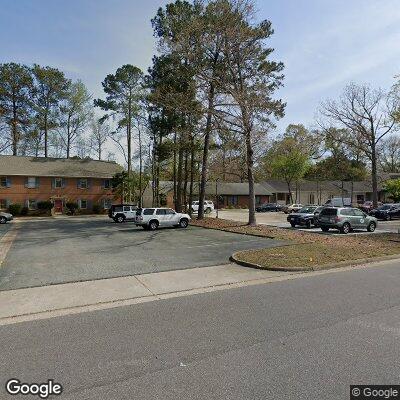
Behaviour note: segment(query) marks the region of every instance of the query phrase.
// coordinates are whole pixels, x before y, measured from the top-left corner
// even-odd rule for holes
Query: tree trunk
[[[188,165],[188,151],[189,150],[185,149],[184,158],[184,176],[183,195],[183,206],[186,213],[187,213],[187,190],[189,174]]]
[[[47,112],[46,112],[44,120],[44,154],[46,159],[48,156],[48,127],[47,116]]]
[[[188,202],[189,206],[189,215],[192,216],[192,211],[193,193],[194,178],[195,162],[195,154],[194,137],[195,136],[191,135],[191,151],[190,172],[190,179],[189,194],[189,198]]]
[[[293,197],[291,189],[291,185],[290,182],[287,182],[287,183],[289,194],[290,203],[293,204]]]
[[[247,128],[246,137],[246,153],[247,169],[249,189],[249,212],[248,225],[252,226],[256,225],[255,202],[254,178],[253,170],[254,162],[254,154],[251,141],[251,130]]]
[[[140,127],[138,127],[138,131],[139,151],[139,206],[141,209],[142,205],[142,147],[141,134]]]
[[[175,204],[175,208],[177,212],[182,212],[182,183],[183,173],[182,175],[183,169],[183,147],[182,138],[180,134],[179,143],[178,160],[177,179],[176,200]]]
[[[371,167],[372,177],[373,203],[374,208],[377,208],[378,204],[378,194],[377,173],[377,165],[376,148],[376,144],[374,140],[371,147]]]
[[[208,159],[208,153],[209,149],[211,132],[212,128],[212,112],[214,105],[215,88],[213,83],[211,83],[208,98],[208,106],[206,126],[205,132],[204,143],[202,164],[201,177],[200,188],[199,201],[198,216],[198,220],[204,219],[204,209],[205,193],[207,177]]]
[[[131,161],[132,160],[131,153],[132,140],[131,139],[131,99],[129,99],[128,106],[128,111],[127,132],[127,155],[128,161],[127,159],[128,175],[128,200],[130,204],[132,202],[132,198],[131,177],[131,172],[132,168]]]
[[[13,111],[12,130],[12,141],[13,155],[16,156],[17,156],[18,146],[18,137],[17,118],[17,109],[16,102],[13,98]]]

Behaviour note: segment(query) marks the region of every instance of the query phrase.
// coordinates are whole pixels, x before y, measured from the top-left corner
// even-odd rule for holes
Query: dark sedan
[[[299,226],[304,226],[310,228],[313,226],[318,226],[318,218],[319,214],[324,207],[310,206],[306,206],[296,213],[292,213],[287,217],[287,221],[291,224],[292,227]]]
[[[275,203],[264,203],[264,204],[257,206],[256,209],[257,212],[277,212],[282,210],[282,205]]]
[[[400,204],[385,204],[373,210],[369,213],[378,219],[387,221],[389,220],[396,219],[400,218]]]

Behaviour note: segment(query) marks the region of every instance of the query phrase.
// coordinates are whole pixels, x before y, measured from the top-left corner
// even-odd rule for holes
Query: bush
[[[68,214],[73,215],[75,214],[77,209],[78,209],[78,204],[73,202],[67,202],[66,205],[68,212]]]
[[[37,204],[38,211],[39,210],[46,211],[50,211],[53,207],[53,205],[51,201],[39,201]]]
[[[92,210],[94,214],[100,214],[101,210],[101,208],[99,204],[94,204]]]
[[[21,214],[22,205],[20,204],[11,204],[9,207],[8,211],[13,215],[16,216]]]
[[[25,216],[28,215],[28,211],[29,211],[28,207],[22,207],[20,213],[21,216]]]

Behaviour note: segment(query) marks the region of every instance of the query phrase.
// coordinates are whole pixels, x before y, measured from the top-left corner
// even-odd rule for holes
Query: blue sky
[[[369,83],[377,87],[389,88],[394,82],[394,76],[400,74],[400,0],[258,0],[259,18],[271,20],[276,33],[270,43],[276,50],[273,57],[285,63],[285,87],[277,93],[287,104],[286,116],[279,124],[280,130],[290,123],[302,123],[311,127],[320,101],[328,97],[336,97],[348,82]],[[83,80],[95,97],[102,96],[101,83],[106,74],[113,72],[122,64],[130,63],[146,70],[150,64],[155,47],[150,21],[158,8],[168,2],[157,0],[0,0],[0,62],[12,61],[30,64],[35,63],[54,66],[64,70],[70,78]]]

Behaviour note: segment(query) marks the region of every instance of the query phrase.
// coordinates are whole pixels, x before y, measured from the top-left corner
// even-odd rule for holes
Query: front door
[[[62,199],[55,199],[54,202],[54,210],[56,214],[62,214],[63,210],[63,204]]]

